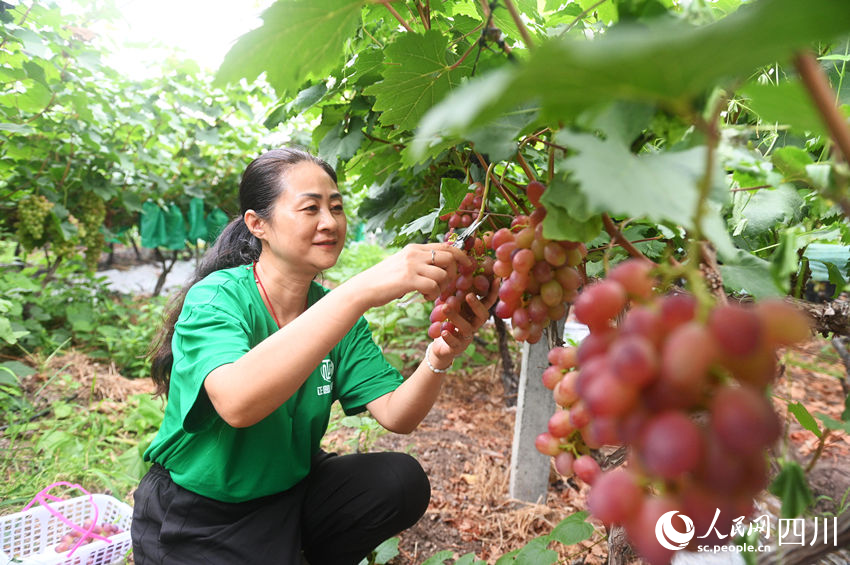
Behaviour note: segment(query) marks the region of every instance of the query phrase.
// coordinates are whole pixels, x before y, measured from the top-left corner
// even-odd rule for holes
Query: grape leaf
[[[733,200],[732,223],[737,224],[745,220],[746,224],[742,232],[746,236],[755,237],[771,233],[776,229],[778,225],[785,224],[798,220],[802,215],[804,202],[794,187],[788,184],[782,184],[773,189],[763,189],[751,192],[746,191],[734,193]]]
[[[719,268],[723,279],[724,285],[729,291],[738,292],[742,291],[758,299],[782,296],[782,292],[776,285],[770,270],[770,263],[742,250],[737,250],[736,254],[730,258],[727,258]]]
[[[591,537],[594,532],[594,527],[586,521],[589,513],[585,510],[571,515],[562,520],[552,531],[549,535],[551,539],[556,540],[565,545],[574,545]]]
[[[445,561],[453,557],[454,553],[450,550],[443,550],[433,555],[423,562],[421,565],[444,565]]]
[[[817,413],[817,417],[819,418],[826,428],[835,431],[841,431],[850,434],[850,422],[846,421],[839,421],[825,414],[821,413]]]
[[[819,438],[822,436],[822,432],[819,428],[814,418],[805,406],[799,402],[797,402],[788,404],[788,410],[792,413],[803,428],[813,433]]]
[[[384,50],[386,66],[383,75],[383,80],[366,88],[363,93],[376,97],[374,110],[382,113],[379,119],[382,124],[395,127],[399,130],[413,130],[425,112],[459,85],[461,78],[471,70],[471,62],[465,61],[455,69],[449,69],[458,57],[448,51],[449,39],[434,29],[421,34],[407,33],[400,36]]]
[[[750,84],[740,90],[741,94],[750,99],[748,106],[766,122],[774,122],[790,125],[792,129],[814,133],[821,136],[826,136],[824,125],[819,113],[812,104],[810,97],[799,81],[786,81],[778,85],[766,84]]]
[[[805,3],[794,0],[764,0],[743,6],[734,13],[713,24],[696,27],[679,20],[665,19],[661,22],[620,25],[590,41],[583,39],[555,38],[540,44],[521,65],[470,81],[469,88],[447,98],[426,115],[417,134],[427,140],[445,130],[456,134],[478,126],[525,101],[540,101],[542,119],[553,122],[569,120],[588,108],[618,100],[664,103],[677,107],[719,83],[738,77],[747,77],[758,67],[787,59],[797,50],[819,40],[826,40],[850,30],[850,13],[845,4],[834,0],[815,0]],[[467,92],[477,92],[482,99],[457,111]]]
[[[601,216],[588,210],[586,197],[578,188],[574,182],[568,182],[562,175],[555,177],[541,197],[541,201],[547,209],[547,214],[543,222],[544,236],[550,239],[577,241],[590,241],[598,235],[602,229],[602,223]]]
[[[375,555],[374,560],[375,565],[383,565],[387,563],[392,559],[399,555],[399,537],[393,537],[380,544],[374,551]]]
[[[633,155],[626,145],[613,138],[603,140],[593,135],[573,133],[561,130],[556,136],[556,141],[574,150],[575,154],[556,163],[557,170],[569,170],[586,198],[589,212],[607,212],[614,216],[646,218],[658,222],[670,222],[692,230],[694,226],[693,217],[698,195],[698,186],[705,162],[705,148],[697,147],[684,151]],[[719,206],[710,206],[701,226],[707,237],[711,239],[722,256],[734,255],[734,249],[719,212]],[[718,200],[726,195],[723,184],[717,181],[723,178],[722,171],[713,171],[713,193]]]
[[[345,42],[354,34],[361,19],[361,9],[367,0],[278,0],[262,13],[263,25],[240,37],[227,54],[216,76],[216,84],[235,82],[242,78],[251,81],[265,71],[268,81],[281,96],[291,91],[310,78],[325,78],[333,68],[343,62]]]
[[[781,517],[787,519],[795,518],[800,515],[815,502],[811,491],[806,480],[805,473],[798,463],[793,461],[784,461],[780,471],[768,488],[769,491],[779,497],[782,501],[781,510]]]
[[[531,540],[523,547],[520,550],[515,557],[514,562],[515,565],[550,565],[558,561],[558,553],[547,548],[549,541],[548,536],[542,536]]]

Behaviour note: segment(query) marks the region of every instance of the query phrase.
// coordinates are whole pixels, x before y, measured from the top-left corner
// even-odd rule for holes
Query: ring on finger
[[[431,264],[435,266],[436,266],[436,254],[435,250],[431,249]]]

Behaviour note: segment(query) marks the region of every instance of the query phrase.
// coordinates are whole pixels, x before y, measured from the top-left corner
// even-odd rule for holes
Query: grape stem
[[[529,182],[535,181],[536,177],[533,171],[519,150],[516,155],[517,161],[523,170]]]
[[[478,45],[478,43],[474,41],[462,56],[455,63],[448,67],[449,71],[455,70],[458,66],[462,64],[463,62],[469,55]]]
[[[624,236],[607,213],[602,214],[603,225],[607,233],[611,236],[612,240],[622,247],[628,252],[630,256],[647,261],[655,265],[656,263],[649,259]]]
[[[431,30],[430,19],[430,14],[426,14],[426,10],[423,6],[421,1],[417,0],[416,5],[418,11],[423,25],[426,30]]]
[[[814,56],[809,52],[801,52],[794,57],[794,64],[800,75],[802,80],[828,129],[836,145],[842,154],[846,162],[850,163],[850,129],[835,103],[835,94],[830,87],[827,77]]]
[[[562,36],[571,30],[575,25],[599,6],[608,0],[599,0],[579,14],[558,36]]]
[[[523,21],[522,20],[519,12],[514,4],[513,0],[504,0],[504,2],[519,31],[526,46],[529,51],[533,50],[535,47],[531,36]]]
[[[396,10],[390,5],[389,0],[385,0],[387,1],[381,2],[399,23],[409,32],[413,32],[412,28]]]
[[[495,162],[491,162],[487,170],[485,177],[484,190],[483,189],[482,199],[480,207],[478,211],[478,218],[482,218],[485,210],[490,188],[490,182]]]
[[[803,83],[819,112],[833,140],[846,162],[850,164],[850,130],[847,126],[844,118],[835,103],[836,96],[829,84],[828,79],[814,56],[809,52],[801,52],[795,56],[794,63]],[[850,217],[850,200],[839,194],[827,195],[836,200],[846,217]]]
[[[492,179],[494,185],[504,198],[510,207],[515,216],[520,214],[520,209],[526,214],[528,213],[521,201],[496,180],[491,170],[488,176]],[[479,152],[475,151],[475,155],[482,167],[483,168],[489,171],[491,169],[483,157]],[[520,208],[516,206],[519,205]]]
[[[819,442],[815,452],[806,467],[804,471],[807,475],[811,471],[821,456],[824,450],[826,441],[830,434],[832,430],[828,429],[823,429],[823,432],[819,439]]]

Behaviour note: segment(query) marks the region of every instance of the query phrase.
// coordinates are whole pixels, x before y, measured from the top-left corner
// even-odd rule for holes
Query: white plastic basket
[[[70,551],[56,553],[55,548],[69,531],[69,527],[39,504],[25,511],[0,517],[0,565],[20,564],[25,565],[110,565],[122,563],[129,552],[132,544],[130,534],[132,507],[108,495],[102,494],[93,494],[50,503],[50,506],[74,524],[82,525],[86,519],[94,519],[92,500],[98,509],[97,524],[114,524],[123,531],[109,537],[111,543],[96,539],[87,544],[81,545],[69,556]]]

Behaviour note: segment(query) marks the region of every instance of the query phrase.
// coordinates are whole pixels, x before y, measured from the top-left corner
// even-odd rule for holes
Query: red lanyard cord
[[[279,329],[282,327],[277,317],[272,304],[262,282],[261,281],[257,272],[256,265],[256,261],[253,264],[253,270],[255,281],[259,286],[268,304],[268,307]]]

